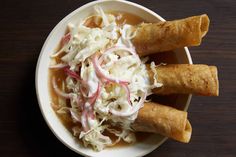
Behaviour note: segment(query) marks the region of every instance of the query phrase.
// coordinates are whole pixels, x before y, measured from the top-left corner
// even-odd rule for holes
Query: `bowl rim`
[[[99,4],[106,2],[118,1],[118,2],[134,6],[135,7],[145,11],[156,17],[162,21],[167,21],[159,15],[153,11],[139,4],[132,2],[124,0],[97,0],[85,4],[79,7],[73,11],[68,14],[60,20],[60,22],[56,24],[49,34],[44,42],[43,47],[42,47],[37,61],[35,75],[35,86],[36,94],[38,102],[39,107],[42,115],[47,125],[51,131],[57,138],[57,139],[67,147],[73,151],[81,155],[86,156],[88,155],[74,148],[64,141],[64,139],[57,134],[54,130],[55,129],[51,124],[46,116],[46,114],[44,113],[42,105],[43,105],[39,95],[39,71],[40,63],[42,60],[43,53],[48,42],[52,35],[58,28],[61,24],[65,22],[74,15],[81,10],[83,10],[83,9],[94,5]],[[164,142],[169,138],[165,137],[158,143],[155,148],[152,149],[151,148],[149,152],[141,153],[137,156],[143,156],[148,154],[155,150],[158,147],[164,143]],[[189,64],[193,64],[191,56],[188,48],[184,46],[184,50],[187,56],[187,61],[188,59]],[[190,93],[188,96],[184,110],[184,111],[188,110],[188,109],[192,96]]]

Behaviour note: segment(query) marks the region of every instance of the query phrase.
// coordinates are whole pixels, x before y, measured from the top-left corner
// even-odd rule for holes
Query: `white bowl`
[[[130,157],[143,156],[151,152],[163,143],[167,138],[159,135],[153,135],[151,136],[141,143],[137,143],[126,147],[117,147],[106,149],[100,152],[95,152],[89,148],[85,148],[79,143],[76,140],[73,136],[65,127],[61,122],[51,107],[50,102],[50,96],[48,82],[48,69],[50,61],[50,54],[52,54],[60,41],[66,30],[67,24],[70,22],[74,23],[80,19],[82,19],[93,13],[95,4],[101,6],[105,11],[110,10],[115,11],[119,11],[131,13],[137,15],[142,18],[149,22],[153,22],[164,21],[164,19],[157,14],[150,10],[144,7],[134,3],[126,1],[120,0],[111,0],[101,1],[102,0],[89,3],[77,9],[68,15],[56,25],[47,38],[44,44],[39,57],[36,70],[36,81],[35,79],[37,98],[38,96],[38,102],[43,116],[46,122],[51,130],[58,139],[65,145],[77,153],[86,156],[106,157],[110,156],[115,157]],[[192,64],[191,57],[187,48],[183,48],[175,51],[172,55],[176,55],[177,61],[179,63],[185,63]],[[191,95],[185,95],[177,98],[176,103],[182,104],[182,109],[187,110],[191,97]]]

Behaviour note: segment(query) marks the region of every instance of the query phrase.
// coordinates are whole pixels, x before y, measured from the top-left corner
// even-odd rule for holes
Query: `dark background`
[[[47,126],[40,112],[37,101],[35,92],[34,79],[36,64],[41,48],[48,34],[59,21],[68,14],[85,3],[89,2],[89,0],[1,0],[0,3],[0,157],[7,157],[11,156],[18,157],[50,157],[55,156],[68,157],[79,156],[63,145],[52,133]],[[189,118],[193,127],[193,134],[190,144],[183,144],[170,140],[166,142],[153,152],[146,157],[152,157],[156,156],[161,157],[232,157],[236,156],[236,80],[236,19],[236,0],[206,0],[202,1],[192,0],[139,0],[134,2],[136,2],[145,6],[159,14],[168,20],[206,13],[208,14],[211,20],[210,30],[200,47],[190,48],[191,53],[194,63],[203,63],[217,66],[219,71],[220,89],[220,97],[205,97],[193,96],[189,110]]]

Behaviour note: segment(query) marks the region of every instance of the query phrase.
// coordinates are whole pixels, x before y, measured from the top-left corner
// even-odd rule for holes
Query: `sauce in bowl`
[[[57,86],[61,89],[62,89],[62,82],[65,82],[66,76],[64,69],[54,70],[49,69],[49,86],[51,96],[52,106],[54,110],[57,114],[63,124],[69,131],[73,134],[72,128],[78,126],[76,127],[81,127],[81,123],[74,123],[69,113],[61,114],[57,113],[59,100],[60,101],[64,101],[55,92],[52,85],[52,79],[53,77],[57,78],[56,81]],[[109,14],[115,15],[116,19],[116,23],[119,25],[128,24],[133,25],[137,25],[147,21],[135,15],[129,13],[123,12],[109,12]],[[164,53],[158,53],[154,55],[150,56],[151,60],[151,61],[155,61],[156,64],[165,63],[177,63],[176,55],[175,57],[172,52],[166,52]],[[176,105],[176,101],[179,96],[177,95],[172,95],[170,96],[150,96],[150,99],[154,100],[163,104],[167,104],[168,105],[170,104],[178,108],[178,103]],[[84,22],[87,27],[94,28],[98,27],[97,23],[100,23],[101,21],[94,18],[94,16],[89,18]],[[135,134],[137,141],[135,142],[142,142],[146,140],[146,139],[150,137],[151,133],[136,132]],[[126,146],[131,144],[128,143],[123,141],[123,140],[119,140],[121,141],[117,143],[113,146],[117,147],[121,147]],[[63,53],[53,59],[58,64],[62,63],[61,58],[61,56],[65,55],[64,51]],[[103,134],[110,137],[114,142],[116,138],[116,137],[108,132],[105,131]],[[63,45],[62,41],[58,46],[56,50],[57,51],[61,49]],[[68,107],[70,106],[69,100],[65,100],[67,101],[65,102]],[[69,31],[67,29],[66,35]],[[182,109],[180,106],[179,108]]]

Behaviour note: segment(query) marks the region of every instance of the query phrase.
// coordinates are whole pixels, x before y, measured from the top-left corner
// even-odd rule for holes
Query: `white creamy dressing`
[[[95,7],[96,17],[103,19],[99,28],[91,28],[84,26],[86,19],[77,25],[72,24],[68,24],[70,36],[69,41],[64,45],[60,51],[52,55],[53,58],[64,52],[66,53],[61,59],[65,65],[69,65],[69,70],[73,73],[77,73],[80,78],[86,83],[86,86],[80,81],[72,77],[73,74],[68,75],[65,81],[65,85],[69,92],[71,90],[72,97],[70,94],[70,107],[66,107],[65,100],[61,101],[63,109],[59,108],[58,113],[62,112],[62,110],[69,110],[72,118],[76,122],[82,123],[82,127],[80,130],[76,127],[72,129],[75,136],[78,136],[83,142],[85,146],[91,146],[95,150],[100,151],[106,147],[113,145],[122,139],[129,143],[135,142],[136,138],[130,127],[131,123],[137,118],[138,110],[142,107],[147,95],[151,94],[151,88],[162,86],[154,79],[154,84],[150,84],[145,64],[141,61],[136,52],[131,40],[136,35],[133,26],[126,24],[119,26],[117,25],[115,16],[109,14],[105,14],[100,7]],[[117,141],[112,141],[110,137],[103,135],[105,130],[117,136]],[[120,131],[111,128],[119,123]],[[151,70],[155,67],[154,63],[151,64]],[[85,93],[80,92],[85,89],[81,85],[86,87]],[[99,55],[98,60],[94,59],[96,55]],[[95,66],[96,62],[99,64],[97,69]],[[157,75],[154,69],[153,71],[155,76]],[[65,92],[64,88],[61,92]],[[93,98],[97,99],[93,102]]]

